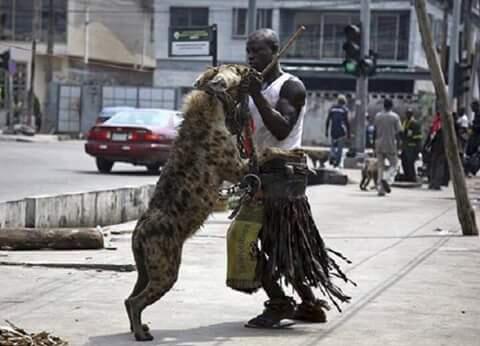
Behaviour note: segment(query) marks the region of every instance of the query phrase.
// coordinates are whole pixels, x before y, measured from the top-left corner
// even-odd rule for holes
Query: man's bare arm
[[[287,138],[296,123],[301,110],[305,103],[306,93],[305,88],[301,82],[293,80],[289,80],[284,83],[280,92],[280,97],[275,107],[272,107],[259,91],[252,94],[253,101],[259,111],[265,125],[277,140],[282,140]]]

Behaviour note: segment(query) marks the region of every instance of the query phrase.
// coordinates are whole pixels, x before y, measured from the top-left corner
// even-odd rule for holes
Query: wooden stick
[[[445,79],[440,64],[440,60],[434,48],[432,34],[428,19],[425,0],[416,0],[415,5],[419,28],[424,49],[427,59],[437,97],[439,101],[441,117],[443,136],[446,154],[456,199],[457,209],[457,214],[462,230],[463,235],[474,236],[478,236],[478,230],[475,216],[475,212],[471,205],[465,180],[463,168],[460,159],[452,115],[452,105],[449,105]]]
[[[273,59],[261,73],[263,77],[277,64],[280,58],[290,47],[293,43],[306,29],[306,27],[302,25],[297,30],[289,39],[287,42],[281,49],[274,57]]]

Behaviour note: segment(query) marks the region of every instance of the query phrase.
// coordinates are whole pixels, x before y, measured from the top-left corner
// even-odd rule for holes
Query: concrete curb
[[[0,228],[14,228],[18,227],[39,228],[95,227],[98,225],[103,226],[122,223],[137,219],[146,210],[155,187],[154,183],[137,187],[127,187],[123,188],[57,195],[35,196],[16,201],[11,201],[0,203]]]
[[[0,142],[12,142],[35,143],[55,143],[60,141],[73,140],[74,138],[70,135],[49,135],[39,134],[32,136],[21,135],[9,134],[0,134]]]

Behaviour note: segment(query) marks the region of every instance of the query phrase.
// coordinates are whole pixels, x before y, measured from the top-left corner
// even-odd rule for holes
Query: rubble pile
[[[68,342],[56,336],[54,336],[45,331],[38,333],[28,333],[24,330],[15,326],[10,322],[6,321],[10,326],[0,326],[0,345],[5,346],[69,346]]]

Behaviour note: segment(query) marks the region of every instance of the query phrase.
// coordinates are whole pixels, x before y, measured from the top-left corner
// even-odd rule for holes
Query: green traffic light
[[[346,61],[344,64],[344,69],[346,73],[352,74],[356,74],[357,70],[357,66],[358,66],[357,62],[353,61]]]

